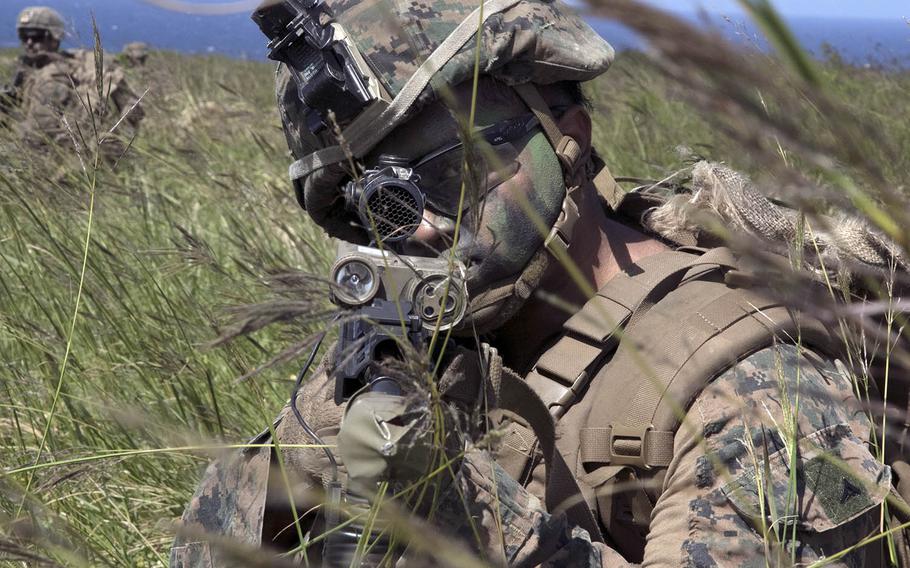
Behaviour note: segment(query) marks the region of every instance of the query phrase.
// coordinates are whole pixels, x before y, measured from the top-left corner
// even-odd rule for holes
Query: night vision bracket
[[[303,106],[307,129],[316,135],[328,125],[330,112],[334,113],[335,120],[341,126],[355,118],[371,105],[389,100],[377,77],[341,25],[335,22],[332,13],[322,0],[286,0],[259,8],[251,17],[269,39],[268,58],[285,64],[290,70]]]

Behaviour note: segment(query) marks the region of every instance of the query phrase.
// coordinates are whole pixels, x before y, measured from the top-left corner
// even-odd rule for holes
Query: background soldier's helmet
[[[132,65],[136,66],[143,65],[148,57],[149,47],[145,42],[132,42],[127,44],[123,48],[122,53],[125,59]]]
[[[278,90],[279,106],[288,143],[296,161],[289,169],[299,201],[311,218],[334,236],[354,241],[350,220],[340,203],[339,185],[349,176],[347,150],[360,160],[397,126],[404,123],[444,89],[470,79],[474,74],[478,26],[481,26],[479,72],[511,85],[530,83],[542,85],[565,81],[587,81],[606,71],[614,58],[613,48],[567,7],[554,0],[487,0],[483,6],[481,25],[479,3],[473,0],[431,0],[424,2],[389,2],[385,0],[312,0],[307,2],[264,0],[252,17],[270,40],[270,57],[286,62],[279,71]],[[337,100],[318,92],[311,68],[294,70],[287,65],[288,48],[283,54],[278,48],[298,40],[289,27],[304,6],[327,12],[318,18],[319,23],[336,25],[335,38],[343,36],[356,64],[367,69],[368,85],[382,100],[348,116],[334,108],[347,148],[341,149],[331,127],[319,129],[311,108],[302,100],[308,95],[325,100]]]
[[[49,7],[38,6],[36,7],[28,7],[21,11],[17,19],[17,32],[24,29],[30,29],[45,30],[50,33],[53,38],[58,41],[62,41],[65,35],[65,22],[60,13]]]

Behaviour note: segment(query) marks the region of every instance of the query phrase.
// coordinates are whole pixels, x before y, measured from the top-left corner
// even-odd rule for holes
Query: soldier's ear
[[[573,104],[558,118],[557,124],[562,134],[572,137],[580,147],[582,156],[586,156],[589,152],[591,148],[592,130],[592,123],[591,118],[587,110],[583,105],[577,104]]]

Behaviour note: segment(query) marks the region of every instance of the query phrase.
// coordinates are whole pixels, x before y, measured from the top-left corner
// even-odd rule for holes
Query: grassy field
[[[266,64],[155,53],[145,69],[131,72],[131,85],[145,96],[146,119],[129,155],[115,167],[84,171],[73,155],[35,153],[20,145],[13,132],[0,132],[0,366],[0,462],[8,473],[0,481],[0,563],[36,564],[42,559],[69,566],[165,566],[173,528],[211,452],[197,449],[205,445],[241,443],[264,428],[286,400],[300,357],[274,366],[251,378],[239,380],[315,330],[313,321],[284,323],[216,348],[210,344],[237,324],[232,307],[291,295],[275,286],[272,276],[291,269],[324,274],[332,253],[329,241],[304,219],[285,180],[289,159],[272,96],[272,68]],[[662,178],[682,167],[691,153],[728,163],[772,184],[775,177],[725,119],[709,120],[683,86],[637,55],[620,56],[613,70],[587,88],[594,108],[596,145],[616,175]],[[910,74],[851,68],[833,60],[817,68],[824,90],[875,129],[896,150],[876,180],[847,161],[844,165],[861,188],[883,183],[904,192],[910,171]],[[827,179],[799,150],[779,140],[778,160],[819,181]],[[830,114],[810,111],[791,117],[802,129],[833,133]],[[9,53],[0,55],[0,72],[6,73],[12,61]],[[779,101],[771,97],[766,101],[771,115]]]

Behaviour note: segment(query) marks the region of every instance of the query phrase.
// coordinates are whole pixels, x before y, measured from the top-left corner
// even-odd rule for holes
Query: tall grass
[[[3,541],[25,536],[39,544],[40,553],[66,564],[134,566],[162,564],[172,537],[171,522],[178,518],[209,455],[185,450],[153,455],[130,451],[201,445],[216,440],[240,442],[266,427],[288,396],[295,365],[283,364],[238,385],[237,379],[261,365],[291,340],[306,337],[307,326],[289,327],[215,349],[207,345],[231,328],[224,307],[264,300],[269,275],[294,269],[325,273],[328,247],[324,239],[304,221],[286,183],[287,150],[275,115],[271,69],[268,65],[161,53],[129,78],[136,91],[150,90],[143,103],[148,114],[132,150],[115,168],[102,164],[85,176],[78,157],[55,151],[33,151],[21,145],[12,131],[0,133],[4,162],[0,168],[0,260],[3,275],[0,296],[0,351],[4,352],[0,427],[4,467],[30,466],[40,446],[59,378],[60,404],[48,432],[41,464],[93,456],[106,458],[37,470],[27,497],[22,494],[28,473],[3,478]],[[89,218],[90,192],[94,191],[94,217],[82,286],[82,307],[73,321]],[[70,338],[69,368],[61,368]],[[28,515],[15,516],[23,501]]]
[[[149,90],[143,103],[147,116],[128,155],[114,167],[100,166],[94,185],[86,180],[77,155],[29,150],[9,129],[0,133],[0,351],[3,355],[0,389],[0,461],[9,473],[0,482],[0,560],[80,566],[157,566],[165,563],[174,527],[210,454],[195,448],[240,443],[266,427],[285,402],[300,360],[288,357],[249,379],[237,381],[319,328],[312,320],[296,320],[214,347],[212,341],[235,330],[224,308],[260,302],[274,294],[293,299],[302,295],[316,313],[327,308],[313,290],[274,289],[275,275],[295,270],[326,274],[331,245],[299,210],[286,180],[287,152],[275,110],[271,65],[155,52],[145,68],[131,71],[130,82],[138,92]],[[820,183],[831,179],[793,129],[811,132],[828,149],[843,130],[825,108],[806,105],[806,112],[781,118],[786,101],[763,94],[764,85],[743,85],[741,92],[760,100],[776,128],[746,136],[753,117],[710,113],[717,100],[700,97],[677,73],[684,62],[622,53],[612,71],[586,87],[595,113],[595,145],[615,175],[662,179],[687,166],[694,155],[725,162],[782,191],[795,179],[786,172],[794,165],[803,177]],[[853,138],[842,162],[857,188],[906,190],[910,161],[910,73],[851,67],[835,59],[815,65],[813,78],[827,95],[876,132],[874,139]],[[82,284],[81,253],[86,242],[90,195],[94,193],[94,216]],[[51,423],[48,414],[60,378],[59,406]],[[799,90],[790,73],[773,86]],[[770,70],[787,67],[778,59],[760,56]],[[0,54],[0,72],[12,65],[8,54]],[[855,157],[868,154],[875,167],[865,167]],[[880,160],[881,139],[893,150]],[[41,446],[46,449],[37,467],[31,467]],[[61,368],[69,344],[69,368]],[[80,288],[83,306],[74,312]]]

